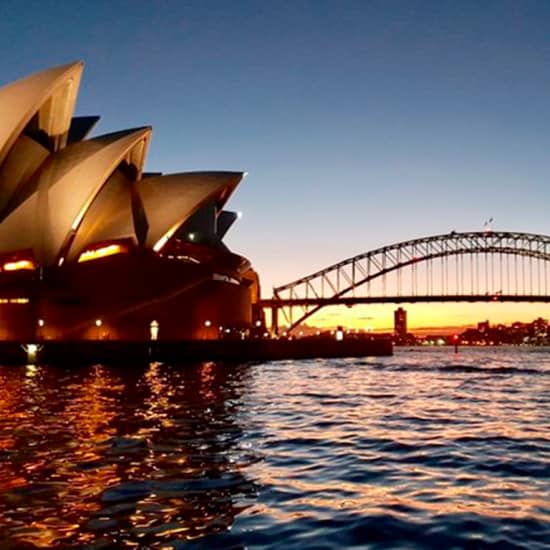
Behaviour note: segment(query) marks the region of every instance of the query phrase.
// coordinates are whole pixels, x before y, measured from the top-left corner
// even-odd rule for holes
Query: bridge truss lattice
[[[550,236],[526,233],[485,231],[481,232],[455,232],[406,241],[379,248],[347,259],[287,284],[274,288],[272,299],[263,301],[264,307],[272,307],[272,322],[274,329],[278,329],[278,313],[282,312],[288,330],[292,330],[322,308],[329,305],[347,305],[377,303],[468,301],[513,301],[550,302]]]

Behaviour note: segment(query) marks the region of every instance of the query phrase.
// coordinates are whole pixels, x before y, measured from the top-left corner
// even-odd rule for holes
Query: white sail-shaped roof
[[[158,251],[185,223],[191,234],[197,226],[205,243],[207,235],[215,245],[232,222],[226,215],[219,216],[223,206],[244,175],[240,172],[196,172],[152,176],[141,180],[144,160],[151,132],[149,127],[123,131],[88,140],[82,140],[98,117],[83,117],[72,119],[83,66],[81,61],[42,71],[0,88],[0,254],[31,249],[38,263],[44,266],[60,265],[66,260],[76,260],[82,251],[97,243],[129,238],[144,246]]]
[[[64,146],[70,125],[83,67],[81,61],[60,66],[36,73],[0,88],[0,165],[10,148],[34,116],[38,115],[36,130],[44,132],[51,140],[51,144],[54,151]]]
[[[144,243],[146,247],[153,248],[165,235],[172,236],[183,223],[206,203],[215,202],[221,208],[244,175],[239,172],[191,172],[146,178],[136,183],[130,181],[121,174],[114,173],[97,196],[85,216],[72,244],[67,260],[77,259],[81,252],[95,244],[117,239],[130,238],[137,242],[137,234],[142,230],[147,235]],[[140,219],[139,213],[135,210],[143,211],[144,219]]]
[[[124,175],[121,170],[117,170],[112,175],[95,198],[83,219],[71,245],[70,250],[67,255],[67,261],[77,260],[81,253],[95,243],[119,239],[131,239],[136,243],[136,234],[133,220],[131,204],[132,198],[132,188],[136,184]]]
[[[65,146],[69,132],[83,66],[81,62],[77,62],[40,72],[0,88],[0,213],[33,175],[51,152],[55,152]]]
[[[17,201],[19,193],[28,183],[41,166],[50,155],[50,151],[45,147],[30,137],[21,134],[18,138],[4,161],[0,166],[0,219],[4,218],[10,210],[10,204]]]
[[[219,211],[243,177],[243,172],[191,172],[146,178],[137,184],[143,204],[149,228],[145,245],[158,251],[181,226],[184,222],[206,203],[214,201]]]
[[[31,248],[41,265],[52,265],[58,261],[62,252],[73,234],[78,228],[92,202],[108,178],[124,160],[133,169],[135,178],[140,177],[147,145],[151,132],[151,128],[142,128],[103,136],[69,146],[49,158],[42,169],[36,181],[32,182],[32,189],[25,189],[26,198],[16,206],[0,225],[0,252],[5,252]]]

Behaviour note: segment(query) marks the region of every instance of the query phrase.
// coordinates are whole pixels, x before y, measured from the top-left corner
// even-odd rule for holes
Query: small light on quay
[[[26,351],[28,364],[27,367],[31,366],[35,363],[37,359],[37,355],[41,348],[38,344],[31,343],[31,344],[22,345],[23,350]]]

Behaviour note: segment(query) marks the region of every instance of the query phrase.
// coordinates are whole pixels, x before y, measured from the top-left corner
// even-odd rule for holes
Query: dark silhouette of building
[[[477,326],[477,330],[481,333],[485,334],[488,333],[491,327],[490,328],[490,323],[487,319],[487,321],[478,322]]]
[[[400,307],[394,311],[394,334],[397,342],[405,342],[407,335],[407,311]]]

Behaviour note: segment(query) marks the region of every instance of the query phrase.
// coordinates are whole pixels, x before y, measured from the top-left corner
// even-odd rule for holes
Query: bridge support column
[[[277,335],[278,335],[279,330],[278,321],[278,315],[279,307],[275,305],[272,305],[271,312],[271,330],[272,334]]]

